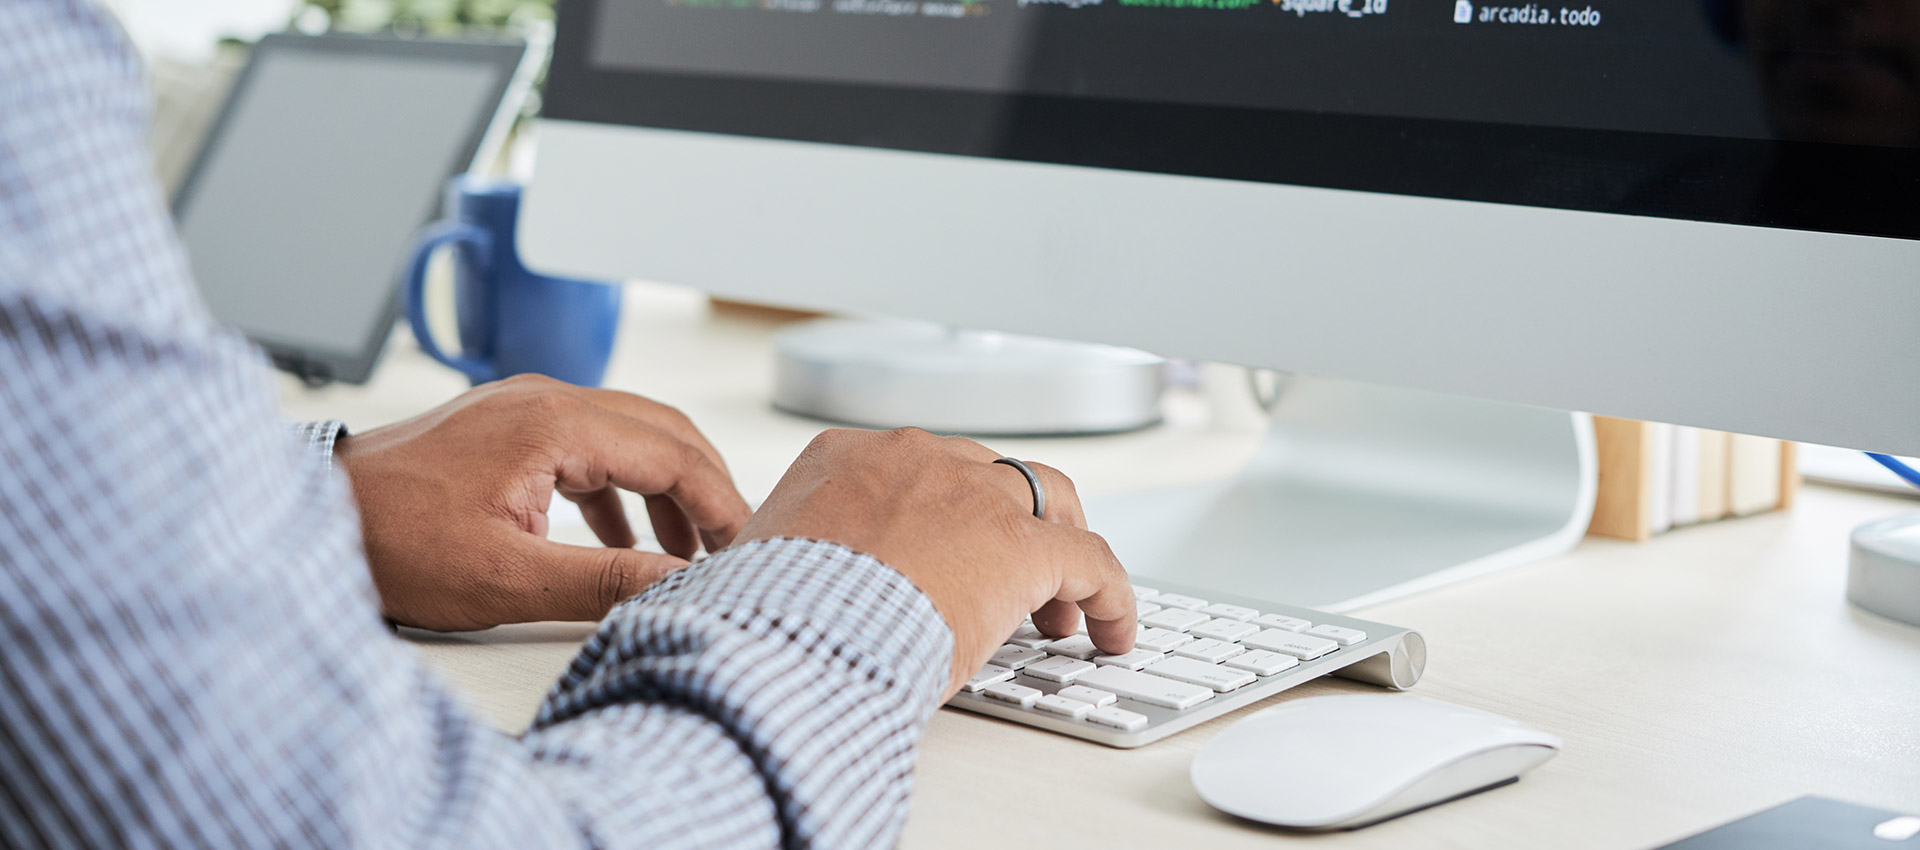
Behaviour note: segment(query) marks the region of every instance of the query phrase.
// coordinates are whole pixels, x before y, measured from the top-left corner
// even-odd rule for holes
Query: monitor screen
[[[1465,0],[566,0],[549,117],[1190,175],[1908,238],[1920,237],[1920,3],[1904,0],[1586,0],[1493,4]]]

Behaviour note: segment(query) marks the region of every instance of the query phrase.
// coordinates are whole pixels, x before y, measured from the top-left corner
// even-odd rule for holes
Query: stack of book
[[[1599,474],[1598,491],[1590,535],[1641,541],[1676,527],[1789,508],[1799,483],[1793,442],[1681,426],[1595,416]]]

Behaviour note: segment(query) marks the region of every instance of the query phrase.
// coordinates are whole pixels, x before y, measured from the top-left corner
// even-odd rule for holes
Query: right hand
[[[679,411],[635,395],[572,385],[528,374],[481,386],[417,418],[345,437],[335,444],[335,459],[346,469],[359,510],[367,559],[385,616],[402,624],[440,630],[467,630],[535,620],[591,620],[685,563],[703,543],[710,552],[730,543],[751,512],[735,489],[719,454]],[[582,515],[607,548],[569,546],[547,540],[547,511],[555,492],[578,504]],[[663,555],[639,551],[618,491],[642,493]]]
[[[1033,517],[1030,486],[1016,468],[992,462],[1001,455],[971,440],[938,437],[916,428],[885,432],[832,430],[819,435],[793,464],[765,503],[740,532],[737,542],[778,537],[804,537],[837,542],[877,558],[909,578],[930,599],[954,633],[953,668],[945,695],[952,696],[1030,613],[1040,631],[1055,638],[1075,634],[1084,611],[1091,639],[1104,652],[1121,653],[1134,648],[1136,607],[1126,573],[1102,538],[1086,530],[1085,518],[1071,480],[1052,468],[1031,462],[1047,493],[1047,520]]]

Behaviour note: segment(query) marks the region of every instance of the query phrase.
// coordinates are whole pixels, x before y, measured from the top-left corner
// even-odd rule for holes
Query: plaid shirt
[[[542,847],[873,846],[893,843],[904,817],[915,743],[945,680],[952,636],[925,596],[885,565],[836,545],[790,539],[742,545],[683,571],[616,608],[555,685],[531,729],[516,740],[484,727],[380,620],[346,483],[279,422],[265,364],[238,335],[215,324],[197,300],[149,165],[141,72],[115,24],[81,0],[0,0],[0,844],[9,847]],[[306,429],[323,459],[332,429]]]

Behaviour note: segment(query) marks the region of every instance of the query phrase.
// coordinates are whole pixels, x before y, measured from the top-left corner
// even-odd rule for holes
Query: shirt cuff
[[[834,542],[800,538],[773,538],[732,547],[677,572],[614,609],[605,623],[609,625],[639,617],[668,634],[675,633],[674,621],[705,624],[717,618],[757,638],[783,639],[805,652],[867,678],[882,677],[909,688],[924,717],[938,707],[950,674],[954,634],[928,597],[905,576],[874,557]]]
[[[307,450],[318,457],[324,468],[330,469],[332,465],[334,447],[337,439],[346,434],[347,430],[343,420],[336,419],[317,422],[296,423],[291,426],[295,434],[305,445]]]
[[[614,609],[556,685],[528,733],[543,752],[570,734],[571,721],[612,722],[624,711],[678,711],[705,718],[757,767],[790,846],[889,846],[905,815],[917,740],[940,700],[950,673],[953,633],[926,595],[901,574],[872,557],[823,540],[781,538],[745,543],[682,570]]]

